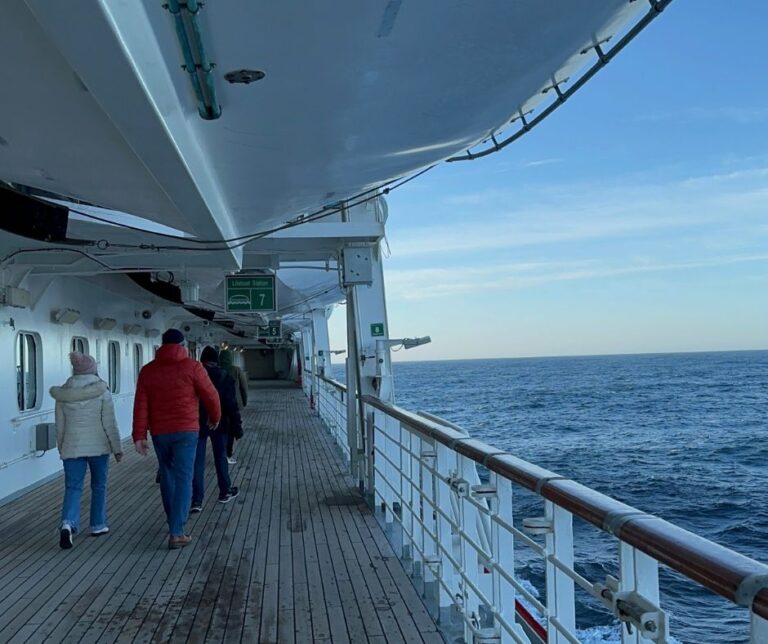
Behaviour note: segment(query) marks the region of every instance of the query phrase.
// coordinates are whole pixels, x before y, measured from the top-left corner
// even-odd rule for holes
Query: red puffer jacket
[[[160,347],[154,360],[141,369],[136,389],[133,418],[133,441],[146,440],[148,430],[154,435],[187,431],[196,433],[199,429],[199,399],[204,404],[211,422],[217,425],[221,418],[221,408],[218,394],[201,363],[189,358],[185,348],[176,344],[167,344]]]

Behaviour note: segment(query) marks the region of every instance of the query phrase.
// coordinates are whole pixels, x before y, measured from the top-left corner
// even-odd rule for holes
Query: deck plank
[[[261,388],[253,390],[253,404],[243,413],[247,432],[237,447],[238,463],[231,468],[233,483],[240,488],[240,497],[226,505],[218,504],[212,458],[206,463],[207,496],[202,513],[191,516],[188,526],[194,540],[190,547],[175,551],[167,550],[167,531],[158,487],[154,482],[156,459],[139,457],[128,443],[122,463],[111,465],[109,496],[110,535],[96,539],[78,535],[73,550],[59,550],[57,533],[63,484],[61,476],[2,506],[0,530],[13,537],[0,542],[0,641],[101,642],[395,642],[442,641],[439,632],[370,511],[362,504],[347,505],[332,501],[354,493],[338,450],[299,389]],[[85,490],[81,509],[87,534],[89,491]]]

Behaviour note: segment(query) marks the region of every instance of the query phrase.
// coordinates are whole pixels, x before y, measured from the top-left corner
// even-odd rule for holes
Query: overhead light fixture
[[[111,330],[115,327],[117,323],[115,319],[109,318],[95,318],[94,323],[94,328],[98,330]]]
[[[265,77],[265,73],[261,70],[241,69],[226,73],[224,77],[229,83],[236,84],[249,84],[261,80]]]
[[[125,334],[129,335],[133,335],[139,333],[142,328],[140,325],[130,324],[124,324],[124,330]]]
[[[53,322],[60,324],[72,324],[76,322],[80,319],[80,312],[73,309],[66,308],[52,311],[51,316]]]
[[[201,29],[198,20],[198,15],[203,4],[195,0],[186,0],[182,3],[178,0],[168,0],[164,6],[172,15],[174,19],[176,32],[184,63],[182,67],[187,73],[197,100],[199,116],[205,120],[211,120],[218,119],[221,115],[221,107],[218,102],[213,75],[214,66],[207,57],[201,34]]]

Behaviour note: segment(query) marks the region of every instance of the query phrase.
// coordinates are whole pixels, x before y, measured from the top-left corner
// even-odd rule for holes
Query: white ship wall
[[[108,380],[108,342],[119,341],[119,389],[113,396],[121,438],[130,436],[135,385],[134,344],[142,346],[143,365],[153,359],[156,345],[160,345],[160,336],[149,338],[144,334],[147,329],[165,330],[169,317],[181,309],[167,308],[168,313],[154,312],[150,320],[141,318],[141,310],[151,309],[150,302],[123,297],[90,281],[70,277],[53,279],[31,278],[21,285],[32,293],[32,309],[0,307],[0,424],[2,435],[0,442],[0,504],[13,498],[17,493],[58,473],[63,465],[55,448],[42,454],[35,452],[35,428],[38,423],[54,422],[54,402],[48,393],[51,386],[62,384],[71,374],[69,359],[73,336],[87,339],[89,352],[96,358],[101,378]],[[17,392],[15,348],[17,337],[22,331],[36,334],[38,342],[37,379],[38,394],[35,409],[19,411]],[[51,321],[51,312],[64,307],[80,311],[80,319],[73,324],[58,324]],[[112,330],[95,330],[94,319],[98,317],[115,319],[117,323]],[[130,336],[124,332],[124,324],[141,324],[142,330]]]

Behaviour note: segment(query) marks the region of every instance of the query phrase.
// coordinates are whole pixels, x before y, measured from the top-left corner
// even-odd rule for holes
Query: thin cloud
[[[742,225],[757,217],[764,221],[768,192],[764,182],[768,175],[768,167],[758,167],[725,173],[692,177],[665,183],[585,184],[549,186],[545,190],[530,191],[524,196],[509,190],[490,190],[448,197],[439,206],[443,221],[461,221],[452,225],[440,224],[418,227],[396,227],[389,235],[393,259],[440,253],[469,253],[497,249],[547,245],[592,240],[645,237],[674,231],[676,237],[688,228],[701,232],[739,221]]]
[[[536,167],[540,166],[553,164],[562,162],[562,158],[547,158],[549,159],[534,160],[522,163],[523,167]]]
[[[408,270],[391,270],[387,272],[388,292],[405,300],[421,300],[468,292],[508,290],[530,287],[547,283],[611,278],[636,274],[692,270],[739,264],[768,262],[768,255],[761,254],[688,260],[681,262],[645,262],[623,265],[600,265],[595,262],[534,263],[523,269],[517,264],[482,267],[460,267]],[[534,267],[541,269],[537,274]]]
[[[753,124],[768,121],[768,108],[761,107],[741,106],[704,107],[700,106],[680,110],[660,111],[637,115],[637,120],[655,122],[669,120],[679,121],[706,120],[726,121],[741,124]]]

